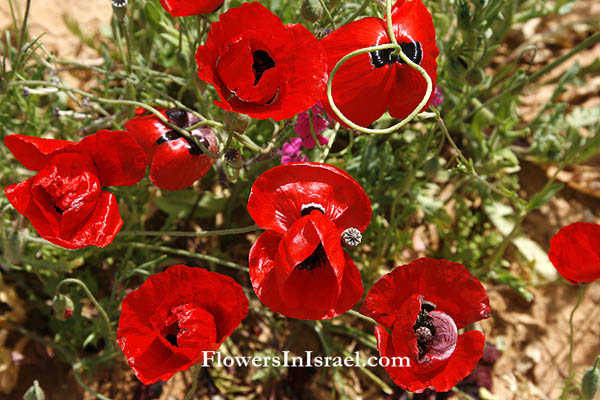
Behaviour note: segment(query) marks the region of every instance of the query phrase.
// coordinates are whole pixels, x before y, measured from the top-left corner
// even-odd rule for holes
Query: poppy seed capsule
[[[23,400],[45,400],[45,395],[39,384],[38,380],[34,380],[33,384],[26,392],[23,397]]]
[[[343,244],[349,247],[354,247],[358,246],[361,242],[362,238],[362,236],[359,230],[355,228],[351,227],[344,230],[341,235]]]
[[[124,18],[126,14],[127,8],[127,0],[112,0],[111,2],[113,10],[113,12],[115,16],[118,21],[122,21]]]
[[[319,0],[304,0],[301,7],[301,14],[303,18],[311,22],[315,22],[321,19],[324,10]]]

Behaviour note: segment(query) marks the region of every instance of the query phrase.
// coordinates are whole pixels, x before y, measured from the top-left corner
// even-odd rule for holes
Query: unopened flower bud
[[[324,10],[319,0],[304,0],[301,7],[301,14],[303,18],[311,22],[315,22],[321,19]]]
[[[63,294],[59,294],[53,298],[52,305],[55,317],[59,320],[63,321],[71,317],[74,309],[74,304],[72,300],[67,296]]]
[[[475,86],[479,85],[483,80],[485,76],[484,72],[481,68],[477,67],[474,67],[467,71],[466,78],[467,81],[470,85]]]
[[[26,392],[23,397],[23,400],[45,400],[45,395],[39,384],[37,380],[34,380],[33,384]]]
[[[581,382],[581,389],[582,395],[585,400],[589,400],[593,399],[595,395],[598,391],[600,384],[600,370],[596,367],[595,367],[588,370],[584,375]]]
[[[437,157],[433,157],[428,160],[425,163],[422,168],[424,173],[427,178],[431,178],[435,177],[440,168],[440,163],[438,158]]]
[[[244,114],[226,111],[224,117],[224,124],[226,128],[234,131],[241,134],[245,133],[247,129],[251,119],[250,117]]]

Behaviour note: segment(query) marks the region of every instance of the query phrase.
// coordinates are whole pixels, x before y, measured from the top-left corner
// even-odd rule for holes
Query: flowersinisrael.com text
[[[379,357],[373,356],[361,360],[360,356],[358,351],[354,352],[354,356],[315,356],[312,351],[306,351],[304,357],[293,355],[288,351],[283,351],[280,355],[259,357],[257,356],[222,356],[220,352],[210,351],[204,351],[201,357],[201,367],[208,367],[212,365],[229,367],[233,366],[244,367],[252,366],[253,367],[342,367],[373,367],[377,366],[388,367],[410,367],[410,359],[407,357]]]

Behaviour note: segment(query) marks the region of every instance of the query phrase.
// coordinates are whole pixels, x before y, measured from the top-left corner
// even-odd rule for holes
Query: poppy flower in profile
[[[62,140],[47,139],[22,135],[10,135],[5,138],[5,144],[17,159],[27,168],[38,172],[35,176],[23,182],[11,185],[5,189],[6,196],[18,212],[27,217],[40,236],[57,245],[73,249],[92,245],[103,247],[111,243],[123,224],[119,211],[117,201],[113,193],[101,189],[106,186],[127,186],[132,185],[141,179],[145,173],[146,159],[143,150],[126,132],[103,130],[76,143]]]
[[[557,270],[565,279],[574,284],[594,281],[600,279],[600,225],[593,223],[577,222],[561,228],[557,234],[552,237],[550,245],[550,250],[548,254],[550,260]]]
[[[223,4],[224,0],[159,0],[164,9],[174,17],[188,16],[212,13]]]
[[[427,88],[426,81],[417,70],[412,68],[390,49],[385,49],[359,55],[350,59],[339,68],[333,78],[332,95],[336,105],[348,119],[361,126],[368,126],[388,111],[393,118],[406,118],[422,100]],[[403,52],[410,60],[424,68],[430,77],[434,88],[437,76],[437,58],[439,51],[435,42],[435,32],[431,16],[421,0],[397,0],[392,9],[392,20],[395,37]],[[344,25],[321,40],[327,54],[328,73],[330,73],[340,59],[352,52],[362,48],[391,43],[387,34],[386,21],[378,18],[368,17]],[[322,101],[329,115],[339,120],[332,110],[325,94]]]
[[[379,352],[382,357],[409,357],[410,366],[389,364],[386,370],[395,383],[405,390],[420,393],[429,388],[438,392],[446,392],[469,374],[482,356],[485,343],[485,335],[478,331],[469,331],[458,335],[459,330],[476,321],[489,317],[491,312],[488,297],[481,283],[462,265],[444,260],[422,258],[396,268],[375,283],[367,295],[360,313],[372,318],[380,324],[375,329]]]
[[[257,178],[252,187],[248,202],[248,212],[259,227],[266,229],[251,248],[249,256],[250,277],[254,290],[262,303],[274,311],[293,318],[306,319],[327,319],[340,315],[352,307],[362,296],[363,288],[359,272],[350,256],[343,250],[342,245],[355,246],[360,243],[361,234],[369,224],[372,212],[369,199],[360,185],[346,173],[330,165],[310,162],[299,162],[286,164],[270,169]]]
[[[137,116],[125,122],[125,128],[143,148],[147,157],[147,162],[150,167],[150,180],[157,186],[163,189],[173,191],[183,189],[190,186],[197,180],[203,177],[211,168],[215,160],[206,154],[192,141],[173,130],[163,123],[153,114],[145,115],[144,108],[136,109]],[[161,113],[178,127],[185,128],[198,122],[196,117],[182,109],[160,109]],[[218,151],[217,138],[210,128],[200,127],[191,132],[210,152],[214,153]]]
[[[213,85],[221,100],[214,103],[225,110],[246,114],[253,118],[262,119],[272,118],[276,120],[286,119],[306,110],[318,101],[325,89],[327,80],[326,61],[325,54],[319,42],[312,33],[300,24],[283,24],[282,20],[256,1],[230,10],[221,15],[218,22],[213,23],[205,44],[198,48],[196,56],[199,78]]]
[[[215,351],[241,322],[248,312],[248,301],[241,286],[230,277],[200,268],[193,268],[183,265],[175,265],[163,272],[151,276],[136,290],[130,293],[124,298],[117,333],[117,341],[134,373],[143,384],[148,385],[161,380],[168,380],[175,372],[185,370],[200,361],[205,352]]]

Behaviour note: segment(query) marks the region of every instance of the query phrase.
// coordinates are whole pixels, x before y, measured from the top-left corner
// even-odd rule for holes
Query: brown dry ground
[[[530,288],[536,299],[529,304],[506,287],[487,286],[493,310],[493,317],[483,322],[482,326],[489,340],[503,351],[494,369],[494,392],[497,399],[557,399],[568,367],[568,326],[569,314],[577,298],[577,288],[557,282]],[[569,168],[557,178],[568,184],[549,204],[526,218],[522,231],[548,251],[550,237],[562,226],[580,220],[600,223],[600,155],[581,165]],[[534,44],[539,49],[532,65],[534,70],[548,63],[565,52],[596,28],[600,19],[600,2],[593,0],[580,0],[568,16],[532,20],[512,33],[508,42],[500,51],[498,62],[511,61],[519,54],[519,45]],[[90,33],[103,24],[108,24],[111,14],[110,2],[106,0],[33,0],[30,18],[30,31],[33,36],[45,32],[43,43],[60,58],[84,60],[98,57],[92,50],[85,48],[63,24],[63,14],[69,13]],[[19,371],[20,378],[16,390],[0,399],[18,399],[35,378],[39,380],[49,399],[71,400],[91,397],[80,390],[67,366],[55,362],[46,348],[30,343],[25,349],[25,361]],[[580,376],[600,352],[600,281],[586,287],[584,301],[575,316],[575,367]],[[538,85],[524,94],[519,113],[524,122],[530,121],[552,93],[552,80],[558,77],[576,61],[587,66],[600,57],[600,45],[595,45],[555,70]],[[96,378],[95,389],[116,400],[132,399],[134,391],[140,388],[124,362],[120,367],[100,373]],[[570,87],[559,100],[586,107],[600,105],[600,76],[591,76],[582,87]],[[553,166],[541,166],[525,162],[520,175],[524,196],[528,197],[544,185]],[[183,391],[191,380],[187,374],[177,374],[166,386],[161,400],[182,398]],[[3,0],[0,4],[0,32],[10,27],[9,3]],[[25,0],[15,1],[22,11]]]

